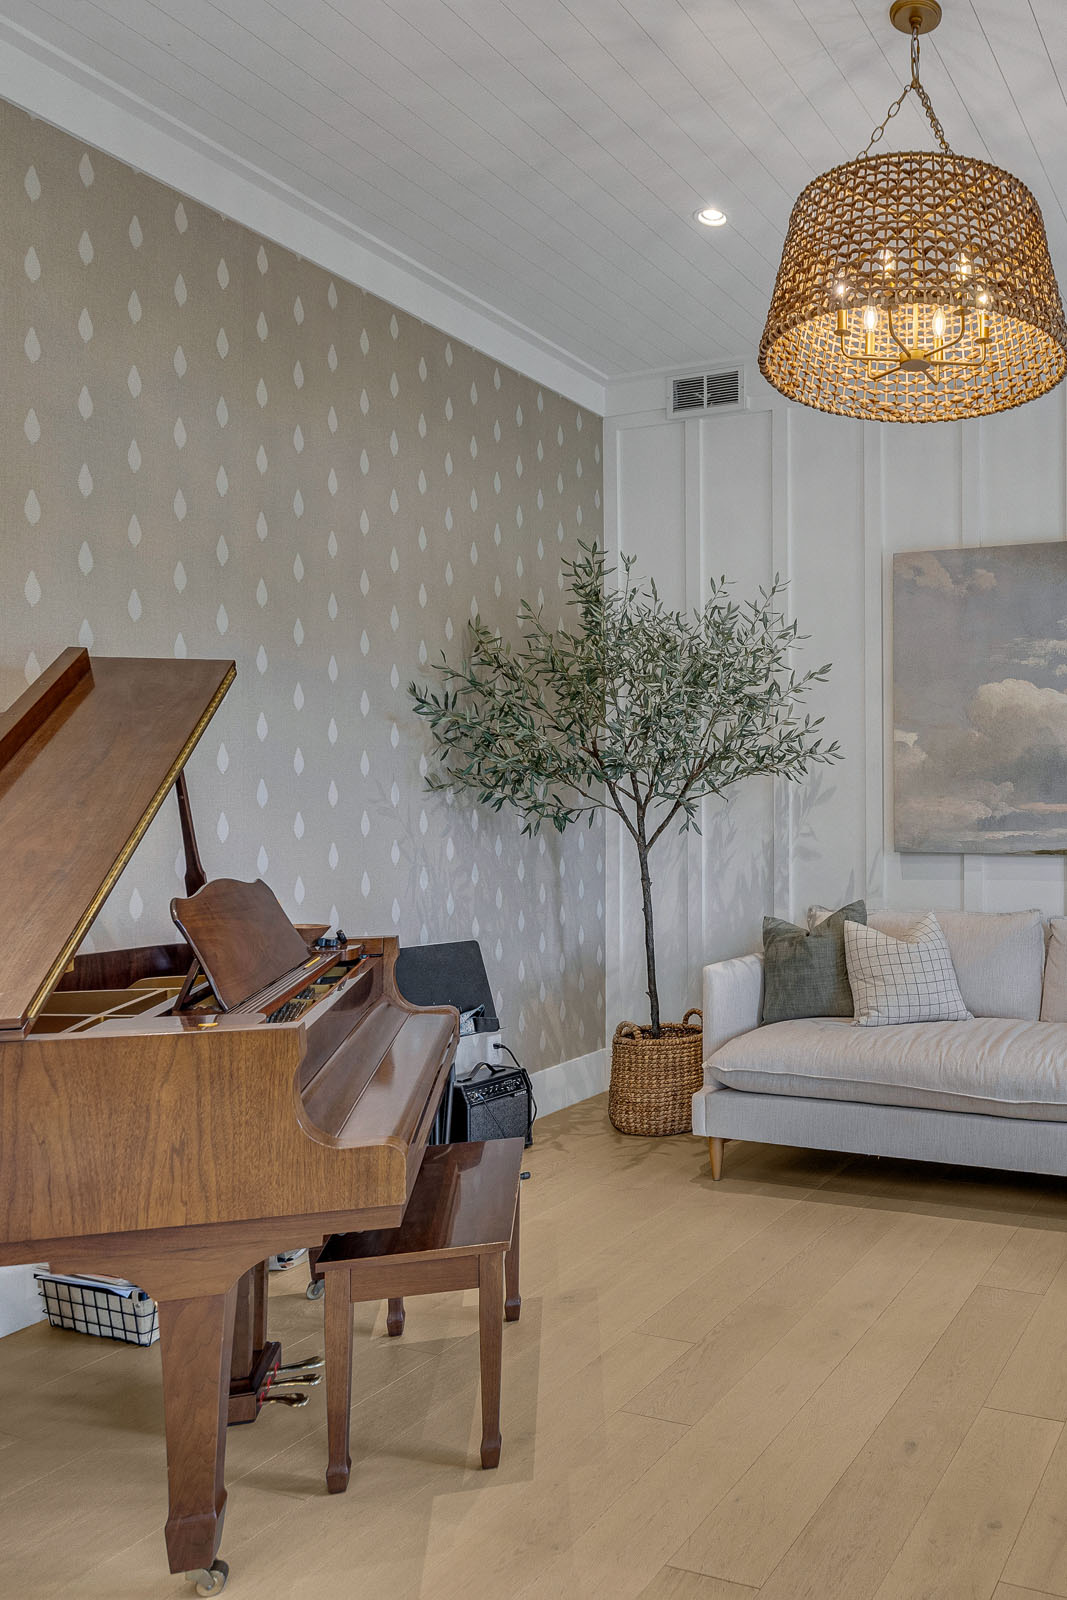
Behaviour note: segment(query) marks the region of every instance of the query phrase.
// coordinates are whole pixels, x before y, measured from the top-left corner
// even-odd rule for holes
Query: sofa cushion
[[[705,1062],[706,1079],[729,1088],[806,1097],[963,1111],[1038,1120],[1067,1121],[1067,1037],[1061,1024],[1015,1019],[982,1018],[964,1022],[937,1022],[856,1029],[847,1020],[826,1018],[784,1022],[753,1030],[728,1041]]]
[[[867,916],[864,901],[858,901],[830,914],[810,931],[776,917],[763,918],[764,963],[765,972],[762,1020],[765,1024],[786,1020],[816,1016],[853,1016],[854,1006],[845,960],[844,925],[846,921],[864,922]]]
[[[1067,918],[1053,918],[1049,920],[1044,978],[1040,1015],[1042,1020],[1052,1022],[1067,1022]]]
[[[846,961],[855,1004],[854,1020],[858,1026],[884,1026],[892,1024],[971,1020],[972,1016],[962,998],[945,937],[932,911],[905,938],[897,938],[879,930],[849,924],[844,928]]]
[[[936,917],[945,934],[964,1002],[975,1017],[1038,1019],[1041,1014],[1045,951],[1042,914],[1036,910],[1002,913],[937,911]],[[905,937],[926,913],[919,911],[882,910],[868,914],[868,925],[897,938]]]

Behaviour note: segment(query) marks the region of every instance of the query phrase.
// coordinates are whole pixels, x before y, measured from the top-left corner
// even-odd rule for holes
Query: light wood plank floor
[[[503,1459],[496,1473],[478,1470],[477,1312],[473,1295],[412,1300],[403,1339],[386,1339],[383,1308],[357,1307],[352,1483],[345,1498],[326,1496],[323,1396],[301,1412],[269,1407],[254,1427],[230,1430],[225,1554],[233,1600],[337,1600],[389,1594],[391,1600],[455,1600],[476,1595],[552,1600],[1067,1600],[1067,1183],[746,1145],[728,1146],[725,1181],[711,1184],[703,1142],[626,1140],[612,1132],[600,1098],[540,1122],[524,1198],[522,1321],[504,1329]],[[0,1341],[0,1595],[147,1599],[192,1594],[165,1570],[162,1535],[166,1496],[157,1354],[37,1327]],[[301,1267],[272,1281],[272,1325],[291,1359],[321,1347],[321,1306],[305,1300]]]

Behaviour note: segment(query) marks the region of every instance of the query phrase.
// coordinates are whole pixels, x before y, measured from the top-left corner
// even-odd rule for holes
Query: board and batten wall
[[[536,1075],[543,1110],[596,1090],[603,1070],[604,866],[602,826],[523,839],[518,818],[424,789],[428,731],[413,712],[406,688],[444,648],[456,659],[472,612],[510,631],[522,597],[562,613],[563,559],[602,533],[600,416],[99,151],[0,101],[2,339],[0,705],[7,705],[63,647],[80,642],[99,654],[236,658],[238,678],[189,763],[190,790],[208,875],[267,879],[294,919],[340,921],[349,933],[397,933],[403,943],[479,938],[507,1040]],[[169,938],[168,901],[182,889],[176,807],[168,801],[108,901],[91,935],[100,949]],[[0,1332],[30,1315],[32,1284],[21,1268],[0,1272]]]
[[[744,370],[750,409],[668,421],[658,386],[619,386],[605,424],[605,535],[610,549],[633,554],[673,604],[702,604],[710,576],[728,575],[742,599],[779,574],[789,582],[782,606],[808,637],[794,655],[798,669],[833,662],[830,679],[811,694],[811,707],[843,749],[840,765],[815,767],[803,784],[757,778],[737,787],[729,801],[705,804],[703,833],[665,843],[653,870],[665,1016],[680,1016],[686,1004],[699,1004],[703,964],[759,947],[764,913],[800,919],[811,902],[837,906],[861,895],[872,905],[1000,910],[1035,906],[1058,916],[1067,910],[1063,857],[897,854],[892,847],[892,767],[891,567],[894,551],[1065,539],[1067,535],[1067,422],[1064,387],[1017,410],[960,424],[880,425],[841,419],[787,402],[763,383],[753,362]],[[607,1020],[645,1015],[639,888],[629,846],[611,829],[608,841]]]

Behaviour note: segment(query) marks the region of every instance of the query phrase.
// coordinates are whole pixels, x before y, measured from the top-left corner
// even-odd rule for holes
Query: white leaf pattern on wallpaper
[[[247,878],[265,874],[292,916],[338,917],[349,932],[398,932],[404,942],[479,937],[505,1025],[531,1069],[583,1053],[603,1043],[604,867],[601,830],[524,840],[515,818],[424,790],[426,731],[410,711],[406,687],[445,646],[457,652],[467,616],[479,611],[508,630],[522,596],[558,599],[561,558],[601,528],[600,420],[386,304],[5,104],[0,109],[7,242],[6,349],[25,352],[4,371],[12,426],[2,482],[8,605],[0,655],[10,697],[62,649],[80,638],[100,653],[235,657],[239,676],[188,770],[207,871]],[[168,899],[180,888],[177,817],[165,807],[93,930],[96,948],[166,936]]]

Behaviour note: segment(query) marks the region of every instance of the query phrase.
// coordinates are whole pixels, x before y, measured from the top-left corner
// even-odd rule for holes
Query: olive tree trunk
[[[646,832],[644,815],[639,815],[637,823],[635,841],[638,852],[641,882],[647,980],[647,992],[650,1006],[651,1038],[661,1038],[660,1010],[656,970],[652,892],[648,862],[649,846]]]

